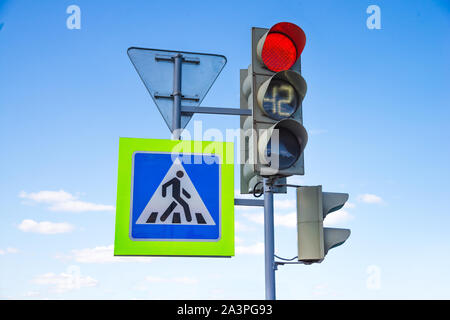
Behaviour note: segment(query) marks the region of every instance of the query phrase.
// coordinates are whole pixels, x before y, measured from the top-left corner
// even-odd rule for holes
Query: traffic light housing
[[[348,199],[349,195],[345,193],[334,193],[322,192],[322,186],[307,186],[297,188],[297,220],[298,242],[298,260],[306,263],[321,262],[330,249],[338,246],[344,243],[350,235],[350,229],[330,228],[323,228],[323,221],[328,214],[342,208]]]
[[[258,181],[263,177],[282,177],[304,174],[304,162],[303,151],[307,143],[308,135],[302,124],[302,101],[306,94],[307,86],[305,81],[301,75],[301,61],[300,57],[306,42],[306,38],[302,29],[294,24],[281,21],[269,29],[261,28],[252,28],[252,62],[248,69],[241,70],[241,109],[252,109],[252,116],[241,117],[241,193],[251,193]]]

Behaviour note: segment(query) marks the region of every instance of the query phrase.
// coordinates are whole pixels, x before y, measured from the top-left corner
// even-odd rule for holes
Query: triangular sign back
[[[128,55],[135,68],[159,110],[170,130],[172,130],[172,115],[173,101],[170,97],[173,91],[174,64],[166,58],[172,57],[180,53],[188,61],[195,61],[195,63],[182,63],[182,74],[181,92],[184,98],[182,100],[182,106],[198,107],[202,101],[222,70],[226,63],[226,57],[221,55],[186,52],[132,47],[128,49]],[[185,128],[193,114],[181,114],[181,128]]]

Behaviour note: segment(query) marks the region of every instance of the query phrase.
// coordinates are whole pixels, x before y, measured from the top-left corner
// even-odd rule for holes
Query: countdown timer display
[[[262,105],[263,109],[267,116],[271,118],[276,120],[280,120],[291,116],[297,109],[299,101],[298,95],[296,91],[292,85],[286,81],[278,79],[273,79],[270,83],[265,94]]]

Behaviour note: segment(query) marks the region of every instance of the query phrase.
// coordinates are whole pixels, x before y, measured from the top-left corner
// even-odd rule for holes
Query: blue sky
[[[323,186],[324,191],[346,192],[350,194],[349,205],[329,218],[327,224],[351,228],[352,234],[344,246],[331,250],[322,264],[307,266],[281,266],[277,274],[277,296],[281,299],[350,299],[449,298],[450,242],[447,237],[450,214],[446,201],[450,196],[449,180],[450,60],[450,5],[445,1],[229,1],[223,2],[201,1],[8,1],[0,2],[0,177],[0,298],[177,299],[241,298],[264,299],[263,225],[261,209],[236,208],[236,256],[230,259],[184,258],[112,258],[114,231],[119,137],[170,138],[169,131],[125,53],[130,46],[222,54],[229,61],[204,101],[204,106],[239,107],[239,69],[248,67],[250,59],[250,30],[252,26],[267,27],[282,20],[292,22],[304,28],[308,41],[302,56],[302,71],[309,88],[303,104],[304,124],[310,135],[305,152],[305,176],[289,178],[289,182]],[[295,195],[292,190],[286,195],[276,195],[275,253],[284,257],[296,256]],[[216,128],[222,131],[240,126],[237,117],[195,115],[187,128],[192,130],[195,121],[201,121],[204,129]],[[81,8],[81,30],[68,30],[66,8],[73,3]],[[381,12],[381,30],[369,30],[366,25],[368,5],[379,5]],[[235,179],[238,190],[238,171],[236,166]]]

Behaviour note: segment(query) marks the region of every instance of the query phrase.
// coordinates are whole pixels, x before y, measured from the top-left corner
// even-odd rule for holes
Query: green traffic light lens
[[[276,163],[273,158],[278,156],[278,169],[286,169],[290,167],[299,159],[301,147],[297,138],[290,130],[283,128],[273,130],[275,135],[275,130],[278,130],[279,138],[278,149],[276,145],[272,145],[272,139],[270,139],[267,145],[266,154],[269,160],[271,166]]]
[[[292,85],[288,82],[283,80],[277,79],[273,79],[270,83],[264,96],[263,103],[263,108],[265,113],[272,119],[279,120],[290,117],[297,109],[299,100],[298,95],[296,91]]]

